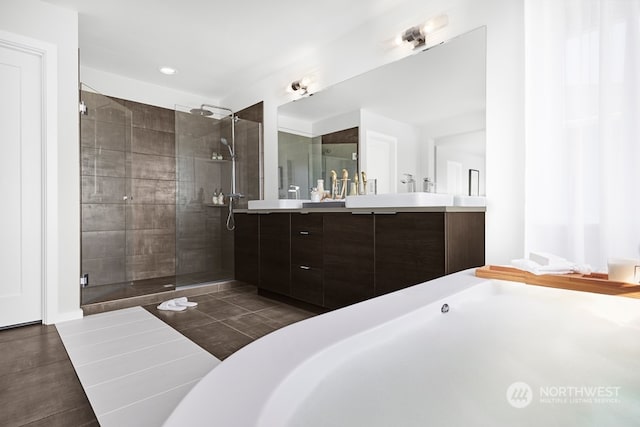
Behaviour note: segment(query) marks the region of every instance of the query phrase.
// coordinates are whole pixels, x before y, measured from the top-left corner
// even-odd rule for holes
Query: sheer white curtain
[[[580,263],[588,263],[598,270],[605,269],[607,257],[640,258],[640,0],[525,0],[526,145],[525,250],[551,252]]]

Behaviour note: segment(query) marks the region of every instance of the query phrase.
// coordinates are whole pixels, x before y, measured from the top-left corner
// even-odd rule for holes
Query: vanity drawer
[[[291,259],[292,265],[307,265],[316,268],[322,268],[323,262],[323,241],[322,236],[308,234],[310,235],[292,235],[291,242]]]
[[[292,237],[297,236],[322,236],[323,232],[323,214],[314,213],[308,214],[297,214],[295,213],[291,215],[291,233]]]
[[[292,265],[291,270],[291,278],[292,282],[291,291],[291,296],[300,300],[320,306],[323,306],[323,273],[321,269],[311,267],[307,265]]]

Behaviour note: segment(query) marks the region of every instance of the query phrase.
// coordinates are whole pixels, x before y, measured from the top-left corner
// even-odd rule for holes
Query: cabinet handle
[[[302,235],[308,235],[311,234],[307,231],[300,231],[299,234]]]
[[[308,266],[299,266],[300,269],[306,270],[310,270],[312,268]]]

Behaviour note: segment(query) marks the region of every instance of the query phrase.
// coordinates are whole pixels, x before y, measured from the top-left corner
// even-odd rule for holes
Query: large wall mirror
[[[348,169],[350,175],[364,170],[370,179],[376,179],[378,193],[408,192],[405,173],[414,176],[417,191],[422,191],[424,178],[436,184],[432,189],[439,193],[485,195],[486,28],[482,27],[435,46],[327,88],[311,96],[280,106],[278,110],[278,181],[280,198],[287,198],[289,185],[300,187],[300,197],[309,199],[309,190],[316,185],[317,179],[327,179],[328,170]],[[328,136],[351,129],[357,129],[357,141],[340,141]]]

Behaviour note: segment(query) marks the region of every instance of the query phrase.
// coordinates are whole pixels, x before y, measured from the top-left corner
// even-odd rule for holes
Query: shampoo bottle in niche
[[[224,195],[221,188],[221,190],[218,196],[218,203],[219,205],[223,205],[225,204],[224,199]]]
[[[212,204],[216,205],[217,203],[218,205],[218,196],[217,189],[215,189],[213,193],[212,200]]]

